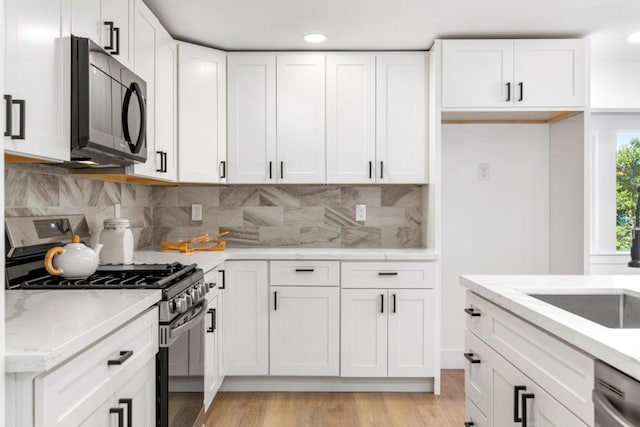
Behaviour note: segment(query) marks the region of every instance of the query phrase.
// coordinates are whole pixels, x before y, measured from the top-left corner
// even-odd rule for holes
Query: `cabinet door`
[[[386,54],[377,56],[377,93],[376,148],[377,152],[376,173],[376,182],[389,183],[426,183],[427,153],[426,66],[426,53],[412,53],[410,54]]]
[[[512,108],[515,96],[513,81],[513,40],[444,40],[442,44],[442,108]]]
[[[431,377],[435,375],[435,363],[434,359],[435,345],[435,331],[434,290],[401,290],[391,289],[389,293],[388,352],[388,377]]]
[[[492,370],[491,355],[489,354],[492,350],[472,333],[467,330],[465,334],[465,394],[483,414],[490,415],[491,401],[491,382]]]
[[[278,182],[291,183],[325,183],[325,56],[321,54],[284,54],[277,56],[277,174]]]
[[[103,403],[96,407],[94,411],[88,417],[77,424],[80,427],[111,427],[117,424],[118,415],[115,413],[110,413],[110,409],[119,409],[114,395],[110,395]]]
[[[180,43],[179,48],[179,174],[180,182],[216,183],[221,182],[226,165],[221,164],[227,159],[219,159],[218,148],[220,144],[225,145],[226,137],[226,115],[225,110],[226,94],[225,77],[226,73],[225,56],[223,52],[190,44]]]
[[[514,63],[515,107],[557,107],[578,108],[584,106],[585,86],[585,41],[580,39],[566,40],[515,40]]]
[[[233,261],[225,264],[226,279],[224,321],[224,343],[226,375],[267,375],[269,371],[268,359],[269,355],[269,310],[268,267],[267,261]]]
[[[375,182],[373,167],[375,163],[375,54],[328,54],[327,59],[327,124],[326,146],[327,152],[327,183],[364,183]]]
[[[63,43],[70,34],[68,2],[61,0],[7,0],[5,6],[6,54],[5,59],[6,69],[5,94],[11,95],[15,101],[24,101],[24,108],[20,108],[20,103],[12,106],[12,129],[14,137],[5,139],[5,151],[9,153],[59,161],[69,160],[70,155],[69,134],[70,91],[69,80],[64,78],[69,68],[63,52],[70,50],[70,44]],[[23,130],[19,125],[24,121]]]
[[[71,0],[71,34],[80,37],[85,37],[104,47],[102,33],[107,34],[101,18],[101,0]]]
[[[101,5],[102,24],[106,21],[113,22],[118,33],[117,37],[114,33],[114,46],[111,51],[115,58],[128,67],[133,67],[133,49],[131,49],[133,32],[133,6],[134,0],[102,0]],[[104,46],[108,45],[110,35],[107,27],[101,27],[102,33],[102,42]]]
[[[340,291],[338,287],[271,287],[270,346],[270,375],[339,376],[339,322]]]
[[[128,420],[130,410],[131,422],[128,426],[152,426],[156,425],[156,374],[155,357],[149,360],[143,367],[135,371],[125,384],[117,388],[116,395],[116,404],[124,409],[125,416],[125,420]]]
[[[156,63],[156,26],[159,25],[156,18],[141,0],[136,0],[135,6],[134,45],[134,72],[145,80],[147,97],[146,102],[147,112],[146,123],[147,159],[145,163],[133,165],[133,174],[155,178],[160,165],[159,158],[156,154],[156,141],[155,137],[156,121],[155,69]]]
[[[228,182],[233,184],[248,183],[276,183],[276,56],[269,54],[244,54],[242,55],[229,55],[227,59],[228,80],[227,84],[228,92],[228,163],[229,175]]]
[[[217,361],[218,371],[217,377],[218,383],[218,388],[221,386],[226,374],[224,348],[224,316],[226,304],[225,278],[226,272],[224,269],[220,269],[217,274],[221,276],[219,283],[223,285],[219,285],[218,294],[218,303],[216,315],[217,351],[217,355],[218,363]]]
[[[218,333],[219,325],[217,324],[218,312],[218,297],[214,297],[208,304],[207,315],[205,322],[204,347],[204,395],[205,411],[207,410],[213,399],[217,391],[219,385],[218,376],[219,371],[218,364]]]
[[[177,65],[176,44],[169,34],[163,28],[158,28],[156,43],[156,68],[155,72],[156,84],[156,128],[155,151],[147,153],[153,156],[159,165],[156,176],[161,179],[172,181],[177,180],[178,161],[177,132]]]
[[[342,289],[341,298],[341,377],[387,377],[387,340],[388,292],[382,289]]]

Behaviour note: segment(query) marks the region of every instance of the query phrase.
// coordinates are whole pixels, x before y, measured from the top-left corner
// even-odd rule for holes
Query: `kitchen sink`
[[[532,297],[609,328],[640,328],[640,297],[638,297],[623,293],[613,293],[609,294],[528,294]]]

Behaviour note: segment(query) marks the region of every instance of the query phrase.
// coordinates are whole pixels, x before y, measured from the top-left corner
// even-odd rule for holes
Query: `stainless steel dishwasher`
[[[595,427],[636,427],[640,426],[640,381],[637,380],[600,361],[596,361],[595,366],[595,383],[593,393],[593,398],[595,414]]]

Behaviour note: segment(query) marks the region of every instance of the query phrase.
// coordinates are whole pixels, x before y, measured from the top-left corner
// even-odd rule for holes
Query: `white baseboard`
[[[441,369],[464,369],[464,355],[463,357],[464,349],[462,348],[447,348],[449,349],[441,348]]]
[[[283,392],[432,392],[434,388],[434,378],[353,378],[331,377],[288,377],[266,376],[262,377],[254,376],[227,376],[219,391],[232,392],[262,391]]]

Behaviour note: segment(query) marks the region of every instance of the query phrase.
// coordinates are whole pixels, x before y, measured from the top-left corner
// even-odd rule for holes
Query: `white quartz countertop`
[[[161,290],[110,290],[55,290],[37,291],[9,290],[5,291],[6,364],[5,368],[6,372],[41,372],[49,370],[115,330],[159,301],[161,297]]]
[[[623,292],[640,297],[640,281],[637,276],[549,276],[467,275],[460,278],[462,285],[499,306],[525,319],[551,334],[558,337],[586,353],[640,380],[640,329],[616,329],[608,328],[529,296],[534,293],[557,294],[569,293],[578,294],[615,293]]]
[[[438,260],[438,255],[433,250],[425,249],[359,249],[325,248],[234,248],[219,252],[197,252],[182,254],[177,252],[147,251],[137,251],[134,255],[134,263],[163,263],[176,261],[186,264],[196,263],[201,268],[206,271],[211,270],[221,263],[228,260],[333,260],[356,261],[429,261]]]

